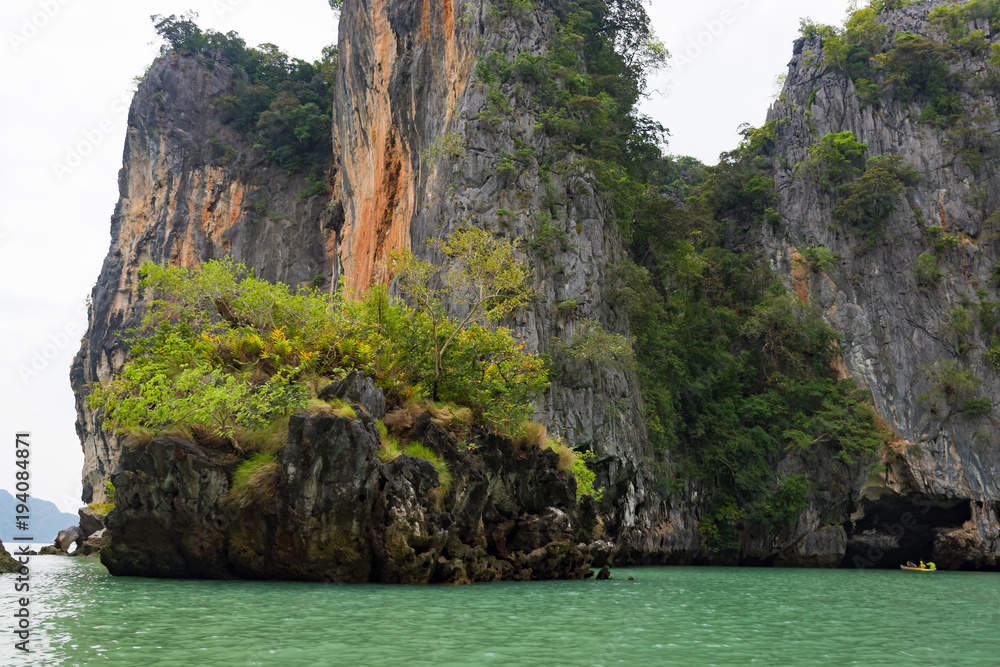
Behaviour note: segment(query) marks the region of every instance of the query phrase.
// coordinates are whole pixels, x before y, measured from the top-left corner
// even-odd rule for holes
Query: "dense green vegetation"
[[[511,301],[506,295],[491,295],[484,316],[461,321],[444,315],[436,305],[415,309],[377,287],[359,300],[350,299],[343,289],[332,295],[312,289],[293,294],[284,284],[273,285],[252,277],[245,267],[227,260],[208,262],[198,271],[147,264],[143,269],[142,287],[153,298],[140,328],[131,339],[130,358],[119,375],[107,385],[96,387],[90,403],[104,412],[109,429],[160,429],[179,424],[199,424],[238,442],[241,434],[266,427],[270,422],[306,406],[319,388],[355,369],[368,373],[387,393],[390,405],[401,405],[408,400],[428,398],[436,391],[438,399],[470,407],[477,423],[502,431],[513,431],[530,413],[530,400],[547,387],[546,370],[540,358],[527,353],[509,330],[495,325],[497,312],[509,312]],[[486,248],[486,231],[469,229],[456,232],[448,243]],[[511,260],[509,243],[493,248],[504,255],[498,263],[504,271],[518,271],[517,260]],[[456,252],[449,267],[453,272],[468,268]],[[477,273],[480,283],[490,282]]]
[[[266,150],[268,158],[289,171],[311,168],[318,172],[328,170],[331,159],[332,91],[336,68],[336,48],[325,48],[322,60],[311,63],[292,58],[270,43],[251,48],[234,32],[223,34],[212,30],[202,31],[194,21],[198,15],[190,13],[183,16],[153,17],[157,33],[165,40],[163,53],[193,54],[211,66],[220,62],[233,69],[235,85],[233,94],[219,100],[224,122],[246,133]]]
[[[734,528],[748,521],[779,527],[793,522],[806,504],[809,482],[801,476],[776,474],[777,462],[787,455],[834,456],[845,462],[875,462],[885,437],[863,395],[849,382],[837,382],[830,364],[837,353],[835,335],[815,311],[785,290],[757,256],[734,252],[749,229],[779,221],[774,209],[773,148],[780,123],[744,130],[744,145],[722,157],[718,167],[707,168],[688,158],[666,159],[660,153],[666,130],[636,112],[636,104],[645,90],[645,72],[665,62],[666,53],[654,38],[641,2],[556,2],[558,22],[557,44],[544,55],[488,53],[477,62],[477,76],[487,87],[490,107],[479,119],[494,125],[512,112],[511,100],[529,100],[539,119],[536,128],[551,139],[549,152],[511,156],[524,169],[536,158],[542,175],[567,171],[581,161],[594,176],[598,189],[611,200],[633,259],[617,267],[618,287],[610,297],[630,314],[635,351],[603,355],[605,364],[636,369],[643,385],[646,422],[657,453],[649,462],[666,494],[680,489],[686,478],[698,478],[709,491],[711,515],[701,528],[714,548],[730,548]],[[868,205],[857,191],[838,191],[866,175],[865,146],[846,134],[821,143],[802,170],[825,182],[850,210]],[[555,362],[594,349],[614,350],[618,347],[596,326],[578,342],[555,344],[550,351]],[[517,19],[527,8],[509,2],[495,4],[500,17]],[[544,263],[550,257],[548,240],[530,239]],[[561,214],[558,196],[544,216]],[[560,304],[559,313],[573,313],[575,303]]]
[[[682,204],[652,199],[638,219],[631,250],[638,263],[622,267],[622,288],[616,296],[628,309],[634,330],[639,372],[645,391],[648,429],[657,449],[683,461],[679,468],[660,471],[667,492],[692,476],[713,488],[712,515],[702,522],[702,531],[715,549],[733,547],[732,530],[746,519],[779,528],[793,521],[806,502],[807,479],[776,474],[775,463],[789,453],[809,457],[833,456],[845,462],[876,461],[887,434],[880,428],[864,394],[849,382],[837,382],[830,365],[837,351],[836,337],[815,308],[803,304],[781,285],[759,257],[728,250],[743,234],[744,224],[767,224],[767,200],[759,192],[766,179],[758,169],[768,146],[767,131],[748,131],[745,143],[722,161]]]
[[[436,293],[425,286],[428,299],[414,299],[420,306],[412,308],[380,287],[355,300],[344,288],[332,295],[313,289],[291,290],[253,278],[246,268],[228,259],[208,262],[198,271],[147,264],[143,267],[141,286],[150,300],[141,327],[131,333],[129,357],[120,373],[104,385],[95,385],[88,404],[101,412],[106,429],[147,436],[174,429],[193,439],[229,442],[239,453],[253,456],[237,470],[231,499],[243,505],[264,502],[277,479],[277,454],[283,446],[289,414],[307,409],[325,411],[351,420],[358,417],[350,405],[330,405],[315,398],[322,387],[356,369],[369,375],[386,391],[388,407],[423,411],[431,395],[458,407],[466,427],[476,425],[516,436],[531,411],[531,401],[548,387],[547,370],[541,358],[523,351],[523,343],[495,322],[524,302],[526,273],[512,246],[479,229],[460,229],[441,244],[450,261],[446,277],[453,300],[468,300],[470,316],[460,320],[446,316]],[[396,256],[414,287],[413,270],[428,278],[439,270],[404,254]],[[406,452],[441,463],[412,442]]]

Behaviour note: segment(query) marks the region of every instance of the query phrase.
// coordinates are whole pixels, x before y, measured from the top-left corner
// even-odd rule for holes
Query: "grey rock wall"
[[[843,360],[848,374],[871,392],[878,411],[897,437],[884,461],[889,470],[878,480],[859,470],[850,483],[856,506],[847,530],[857,529],[882,507],[898,503],[896,509],[867,528],[882,534],[903,514],[930,506],[941,509],[961,508],[941,520],[933,553],[947,553],[950,533],[963,534],[974,544],[962,564],[995,567],[1000,548],[996,509],[1000,496],[1000,436],[997,419],[1000,396],[999,370],[985,359],[994,334],[978,321],[977,303],[999,297],[992,271],[1000,256],[999,231],[985,222],[1000,205],[1000,107],[988,79],[996,72],[986,61],[986,53],[963,53],[952,65],[952,73],[963,81],[959,93],[964,114],[978,117],[973,125],[979,136],[973,141],[963,141],[952,131],[918,119],[927,101],[902,102],[885,93],[877,103],[864,105],[850,79],[841,71],[825,66],[820,39],[796,42],[782,99],[773,106],[767,120],[779,121],[775,156],[780,224],[755,230],[755,240],[789,286],[821,307],[827,319],[842,336]],[[808,157],[808,147],[826,134],[848,130],[868,146],[868,155],[899,155],[920,174],[919,183],[904,195],[874,244],[833,218],[834,198],[814,182],[795,174],[794,166]],[[893,30],[882,49],[887,52],[899,32],[910,31],[944,42],[926,21],[929,10],[941,2],[927,2],[879,17]],[[934,370],[950,366],[973,373],[982,387],[944,397]],[[919,285],[913,265],[921,253],[934,255],[944,276],[932,285]],[[824,272],[810,269],[800,251],[822,246],[840,255],[834,266]],[[987,415],[969,416],[957,409],[963,399],[989,397],[994,407]],[[963,307],[976,325],[967,334],[955,331],[954,314]],[[933,241],[943,233],[960,239],[954,246],[936,250]],[[971,148],[981,164],[976,170],[961,150]],[[992,42],[997,38],[983,22],[987,37]]]
[[[101,551],[102,561],[113,575],[223,579],[236,578],[285,579],[347,583],[466,584],[474,581],[580,579],[592,576],[589,565],[606,548],[596,540],[597,516],[593,501],[576,502],[574,478],[558,469],[558,456],[550,450],[516,451],[509,441],[488,436],[477,438],[477,451],[458,450],[456,439],[425,416],[414,428],[415,436],[445,459],[453,478],[447,491],[430,461],[403,455],[385,463],[378,457],[379,437],[374,421],[359,404],[353,404],[360,418],[353,420],[328,414],[294,415],[273,487],[250,505],[240,505],[230,497],[230,481],[237,462],[228,450],[215,450],[175,438],[163,437],[126,449],[115,477],[117,503],[108,517],[109,536]]]

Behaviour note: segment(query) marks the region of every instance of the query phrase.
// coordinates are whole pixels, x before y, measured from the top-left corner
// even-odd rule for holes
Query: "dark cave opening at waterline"
[[[863,512],[863,516],[845,527],[848,538],[847,548],[842,567],[894,569],[909,561],[933,561],[935,538],[938,533],[959,528],[971,519],[971,507],[967,501],[948,502],[920,497],[882,499],[876,502],[862,501],[855,514]]]

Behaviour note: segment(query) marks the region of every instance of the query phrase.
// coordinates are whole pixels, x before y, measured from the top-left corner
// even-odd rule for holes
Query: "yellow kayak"
[[[902,570],[920,572],[936,572],[936,569],[915,567],[900,566]]]

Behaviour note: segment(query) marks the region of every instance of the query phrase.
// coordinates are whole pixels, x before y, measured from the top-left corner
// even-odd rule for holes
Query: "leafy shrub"
[[[958,405],[958,409],[966,416],[979,416],[989,414],[992,410],[992,403],[990,399],[985,397],[967,399],[963,401]]]
[[[863,157],[868,145],[858,142],[851,131],[825,135],[820,141],[809,148],[809,157],[796,166],[795,175],[810,178],[828,190],[859,174],[864,165]]]
[[[587,465],[588,461],[593,461],[596,457],[592,451],[586,451],[577,455],[570,469],[576,479],[577,487],[577,499],[579,500],[588,495],[593,497],[596,501],[600,502],[603,498],[604,489],[595,489],[594,484],[596,480],[596,475]]]
[[[840,222],[869,229],[877,229],[896,209],[901,194],[908,188],[916,184],[919,178],[918,172],[904,162],[902,156],[888,155],[874,156],[867,161],[865,171],[859,178],[838,187],[838,205],[834,212],[834,218]]]
[[[498,16],[507,16],[522,17],[532,10],[536,8],[537,4],[532,0],[495,0],[490,10],[496,12]]]
[[[827,35],[824,40],[825,64],[829,67],[839,69],[854,81],[867,77],[869,72],[869,62],[874,54],[878,53],[889,34],[890,30],[886,25],[877,21],[878,12],[873,6],[856,10],[848,19],[842,32]]]
[[[826,272],[832,270],[835,266],[836,262],[840,260],[840,255],[827,248],[822,247],[808,248],[801,249],[800,252],[809,264],[815,271]]]
[[[933,226],[927,228],[927,232],[933,239],[933,246],[936,252],[941,253],[954,249],[961,244],[961,238],[945,233],[943,226]]]
[[[923,287],[929,287],[934,285],[943,275],[938,266],[936,258],[929,253],[925,252],[918,256],[914,264],[914,274],[919,285]]]
[[[495,426],[518,423],[529,409],[530,398],[546,388],[544,365],[537,357],[523,353],[524,342],[517,341],[509,331],[494,325],[528,301],[532,293],[527,281],[531,270],[516,254],[517,239],[511,242],[480,229],[461,226],[446,240],[429,242],[449,258],[446,266],[434,266],[418,260],[409,252],[396,252],[393,256],[400,291],[426,315],[424,333],[429,338],[431,369],[425,385],[432,401],[448,400],[467,405]],[[448,303],[465,305],[465,314],[461,320],[448,317],[446,307]]]
[[[608,332],[600,323],[593,320],[585,319],[578,322],[574,331],[571,344],[568,345],[559,339],[552,339],[550,346],[550,352],[557,364],[564,364],[570,360],[584,361],[598,368],[621,369],[631,369],[634,364],[634,354],[630,340],[624,336]]]
[[[764,507],[764,523],[774,528],[782,528],[797,522],[800,511],[807,507],[808,480],[804,475],[792,474],[784,477],[780,482],[778,486],[770,495]]]
[[[520,305],[507,290],[510,283],[476,303],[463,322],[446,315],[438,293],[431,290],[422,310],[412,308],[377,287],[358,301],[341,292],[326,294],[313,290],[292,294],[288,287],[254,279],[245,267],[228,260],[206,262],[198,271],[148,264],[143,267],[142,289],[152,298],[140,328],[132,333],[128,358],[119,375],[93,389],[88,404],[101,411],[104,427],[112,431],[139,428],[161,431],[173,424],[201,424],[234,443],[255,439],[254,432],[270,441],[269,425],[308,405],[315,378],[338,378],[355,369],[366,373],[394,400],[435,392],[470,409],[476,422],[495,428],[520,421],[531,411],[531,400],[547,387],[546,368],[540,357],[529,354],[509,330],[490,324]],[[445,245],[452,250],[465,249],[445,274],[459,299],[481,279],[522,274],[506,260],[491,255],[479,238],[455,236]],[[457,271],[463,266],[475,276],[472,282],[459,284]],[[439,269],[424,264],[427,278]]]
[[[894,11],[916,4],[920,0],[872,0],[870,6],[880,15],[889,11]]]
[[[88,508],[101,516],[105,516],[114,508],[115,492],[115,488],[113,484],[109,479],[104,482],[105,490],[106,502],[102,503],[92,502],[88,504]]]
[[[986,354],[986,360],[992,365],[995,370],[1000,370],[1000,337],[993,335],[991,339],[989,348]]]
[[[496,170],[498,175],[505,181],[510,181],[517,177],[518,173],[518,170],[513,161],[513,156],[506,151],[502,153]]]
[[[459,132],[445,132],[436,137],[424,152],[424,159],[428,164],[432,164],[443,157],[457,158],[460,159],[466,157],[465,138]]]
[[[299,190],[297,197],[297,201],[304,202],[315,196],[321,196],[326,195],[330,192],[326,183],[322,180],[312,177],[308,178],[304,187]]]
[[[973,374],[971,370],[962,367],[955,360],[939,360],[924,367],[924,371],[932,387],[930,398],[943,400],[949,404],[954,405],[961,400],[969,398],[969,394],[978,392],[981,386],[981,380]]]
[[[113,502],[100,503],[96,502],[92,502],[87,505],[87,508],[100,516],[106,516],[115,507]]]
[[[913,100],[921,97],[929,101],[929,108],[936,114],[936,106],[942,102],[948,89],[954,85],[951,77],[949,64],[959,56],[952,48],[906,31],[898,35],[893,49],[886,55],[885,66],[888,77],[884,84],[896,98],[905,101]]]

